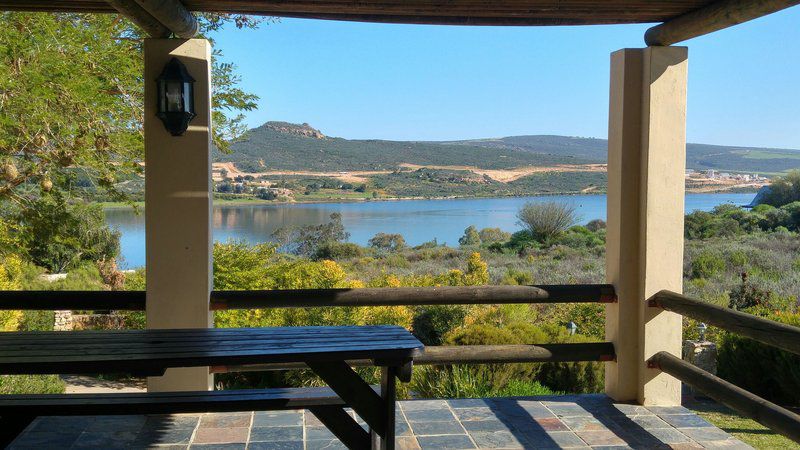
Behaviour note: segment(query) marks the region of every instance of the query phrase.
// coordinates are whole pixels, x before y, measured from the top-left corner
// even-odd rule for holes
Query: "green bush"
[[[65,385],[58,375],[0,375],[0,395],[13,394],[58,394],[63,393],[65,389]]]
[[[505,385],[499,388],[494,387],[486,371],[475,370],[475,366],[458,365],[444,367],[434,366],[422,366],[415,369],[410,388],[417,396],[424,398],[476,398],[533,396],[562,394],[562,392],[555,392],[535,381],[515,379],[511,380]]]
[[[364,249],[360,246],[353,243],[332,242],[328,242],[319,246],[313,258],[319,260],[324,259],[339,260],[343,259],[358,258],[364,256]]]
[[[719,346],[718,361],[718,372],[719,376],[742,388],[766,399],[783,405],[796,406],[800,405],[800,356],[730,333],[723,333]],[[800,327],[800,313],[768,313],[765,318]]]
[[[725,269],[725,261],[719,256],[713,253],[707,251],[703,251],[691,261],[691,278],[709,278]]]
[[[441,345],[446,333],[463,325],[467,312],[467,308],[459,305],[435,305],[416,308],[412,324],[413,333],[424,345]]]

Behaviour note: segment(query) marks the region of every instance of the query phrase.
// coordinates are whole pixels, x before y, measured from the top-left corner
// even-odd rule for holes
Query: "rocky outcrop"
[[[308,123],[298,124],[294,124],[286,122],[268,122],[263,126],[266,128],[281,133],[288,134],[317,139],[326,139],[326,136],[318,130],[312,127]]]

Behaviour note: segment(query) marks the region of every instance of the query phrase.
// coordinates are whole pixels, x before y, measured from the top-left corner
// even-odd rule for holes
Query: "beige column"
[[[608,191],[606,279],[616,287],[619,302],[608,306],[606,312],[606,338],[615,344],[617,361],[606,364],[606,393],[617,401],[633,401],[647,405],[680,405],[680,383],[672,377],[647,367],[646,360],[658,351],[667,351],[679,356],[681,349],[681,319],[679,315],[646,306],[646,299],[661,289],[682,292],[686,95],[688,58],[686,47],[649,47],[645,49],[623,49],[611,55],[611,86],[609,124]]]
[[[145,67],[144,76],[145,90],[144,119],[146,172],[145,181],[147,316],[147,328],[203,328],[212,326],[209,302],[212,287],[211,168],[211,100],[210,95],[211,45],[205,39],[146,39],[145,44]],[[156,114],[156,79],[169,60],[176,56],[196,81],[194,85],[194,99],[197,116],[192,120],[184,136],[172,137]],[[207,390],[212,386],[212,379],[206,367],[169,369],[163,377],[148,378],[148,391]]]

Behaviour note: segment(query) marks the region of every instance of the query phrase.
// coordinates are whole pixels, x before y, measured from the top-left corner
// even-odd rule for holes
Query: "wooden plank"
[[[750,418],[775,431],[795,441],[800,443],[800,416],[790,411],[740,388],[666,352],[659,352],[648,361],[651,365],[675,377],[746,417]]]
[[[800,4],[800,0],[718,0],[702,8],[692,11],[648,29],[645,34],[645,41],[648,46],[666,46],[717,31],[770,14]]]
[[[613,361],[615,358],[614,345],[608,342],[593,343],[547,344],[525,345],[451,346],[426,346],[423,354],[413,358],[413,365],[483,364],[500,363],[561,362],[586,361]],[[212,366],[210,372],[217,373],[304,369],[308,366],[302,363],[280,363],[278,364],[258,364],[239,366]],[[364,359],[362,360],[347,360],[348,365],[355,367],[366,367],[375,365],[374,360]]]
[[[340,406],[316,406],[308,409],[346,446],[352,450],[365,449],[369,447],[369,434]]]
[[[307,362],[308,366],[329,386],[374,430],[381,436],[385,436],[387,427],[383,417],[384,401],[352,368],[342,361],[325,363],[315,362]]]
[[[145,10],[133,0],[107,0],[109,4],[113,6],[117,11],[142,29],[145,33],[154,38],[165,38],[169,37],[171,33],[169,29]]]
[[[659,307],[697,320],[784,350],[800,355],[800,328],[788,325],[694,299],[686,296],[669,291],[660,291],[648,300],[648,304],[652,307]]]

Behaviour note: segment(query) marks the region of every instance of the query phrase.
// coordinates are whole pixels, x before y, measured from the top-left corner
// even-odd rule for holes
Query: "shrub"
[[[368,243],[371,247],[392,252],[398,251],[406,247],[406,243],[404,237],[400,234],[377,233],[374,237],[369,240]]]
[[[800,406],[800,356],[730,333],[723,333],[719,346],[718,371],[719,376],[742,388],[771,401],[790,406]],[[800,327],[800,313],[768,313],[765,318]]]
[[[577,221],[576,208],[572,205],[554,202],[537,203],[529,202],[524,205],[517,214],[519,224],[527,228],[536,240],[543,243],[548,241],[556,237],[565,231]]]
[[[708,278],[725,269],[725,261],[719,256],[713,253],[707,251],[703,251],[691,261],[691,278]]]
[[[596,232],[602,229],[606,229],[606,223],[604,220],[600,219],[594,219],[587,223],[586,228],[592,232]]]
[[[65,384],[58,375],[0,375],[0,395],[13,394],[59,394],[64,392],[65,388]]]
[[[476,227],[474,225],[470,225],[465,229],[464,234],[460,237],[458,241],[460,246],[477,246],[481,245],[481,238],[478,232]]]
[[[344,259],[359,258],[364,256],[364,249],[359,245],[352,243],[330,242],[320,245],[313,258],[318,260],[323,259],[340,260]]]
[[[465,307],[458,305],[435,305],[416,308],[412,326],[413,333],[424,345],[441,345],[445,334],[452,330],[462,326],[464,322],[467,312]]]
[[[760,306],[764,306],[768,304],[771,294],[768,290],[761,289],[749,281],[747,273],[741,273],[741,282],[739,286],[730,292],[730,301],[728,307],[732,309],[739,310]]]
[[[486,285],[489,281],[488,266],[482,259],[480,253],[476,252],[473,252],[468,259],[467,264],[467,269],[463,277],[465,285],[469,286],[480,285]]]
[[[503,278],[500,283],[502,285],[529,285],[533,283],[533,278],[531,273],[518,270],[512,268],[508,268]]]
[[[747,255],[741,250],[737,250],[732,252],[728,255],[728,260],[731,266],[737,268],[743,268],[747,265],[748,261]]]
[[[479,237],[482,243],[487,244],[497,243],[501,243],[506,241],[510,239],[511,233],[503,231],[499,228],[484,228],[479,231]]]

